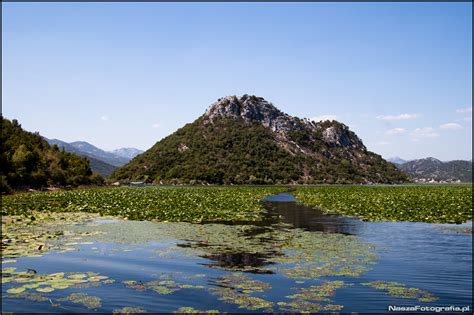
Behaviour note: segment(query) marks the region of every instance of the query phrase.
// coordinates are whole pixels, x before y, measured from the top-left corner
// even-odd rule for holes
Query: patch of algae
[[[258,310],[262,309],[266,312],[272,312],[273,302],[257,297],[249,295],[254,292],[263,292],[272,287],[267,283],[257,280],[253,280],[248,276],[241,273],[231,273],[220,278],[215,283],[216,287],[210,289],[211,293],[218,296],[218,300],[222,301],[226,303],[235,304],[239,306],[239,308],[250,310]]]
[[[201,313],[220,314],[221,312],[217,310],[201,310],[195,309],[191,307],[180,307],[179,309],[174,312],[175,313],[176,313],[192,314]]]
[[[140,291],[151,290],[161,295],[166,295],[174,293],[182,289],[203,289],[205,286],[187,284],[179,283],[172,280],[156,280],[143,283],[144,282],[131,280],[127,280],[122,282],[126,287]]]
[[[390,295],[396,297],[407,299],[415,299],[421,302],[432,302],[438,300],[438,298],[434,296],[431,292],[417,288],[412,288],[408,287],[404,284],[396,282],[390,282],[379,280],[381,281],[376,281],[363,283],[361,285],[370,286],[376,289],[386,291]]]
[[[101,307],[102,306],[100,297],[89,295],[85,293],[73,293],[68,296],[64,298],[58,299],[58,301],[69,301],[73,303],[80,304],[84,306],[89,309],[96,309]]]
[[[124,307],[122,308],[113,310],[113,314],[129,314],[142,313],[146,313],[146,312],[143,308],[139,307]]]

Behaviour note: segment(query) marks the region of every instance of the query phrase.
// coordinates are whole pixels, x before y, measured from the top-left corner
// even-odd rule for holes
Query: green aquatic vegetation
[[[34,211],[31,217],[16,216],[2,216],[2,256],[6,258],[27,257],[37,257],[45,254],[52,250],[63,251],[77,250],[67,245],[73,243],[77,245],[85,244],[80,242],[71,242],[71,240],[77,240],[100,233],[95,231],[73,233],[70,229],[71,226],[99,218],[99,214],[79,213],[42,213]],[[4,260],[2,263],[15,261],[14,260]]]
[[[11,288],[7,290],[7,293],[14,294],[16,294],[24,292],[27,289],[23,287],[14,287],[16,288]]]
[[[4,264],[9,263],[14,263],[17,261],[13,259],[6,259],[8,260],[4,260],[0,263]]]
[[[252,279],[248,276],[241,273],[230,273],[232,274],[227,274],[217,279],[216,284],[215,282],[216,287],[210,289],[211,293],[219,296],[217,299],[226,303],[235,304],[239,306],[239,308],[250,310],[256,310],[265,309],[266,313],[272,311],[273,302],[265,300],[261,298],[249,295],[254,292],[263,292],[272,287],[267,283]]]
[[[166,295],[171,294],[181,289],[178,283],[175,282],[170,280],[166,281],[161,281],[157,280],[159,281],[151,281],[144,284],[145,288],[150,289],[161,295]]]
[[[472,219],[472,187],[467,185],[454,185],[432,186],[418,185],[420,186],[329,186],[299,187],[294,194],[298,201],[313,207],[318,207],[325,211],[358,217],[368,221],[410,221],[440,223],[461,223]]]
[[[42,288],[38,288],[35,290],[39,292],[46,293],[53,292],[55,289],[51,287],[40,287]]]
[[[231,288],[212,288],[211,290],[212,294],[220,296],[217,299],[226,303],[235,304],[239,306],[239,308],[250,310],[258,310],[263,309],[267,312],[272,312],[273,302],[265,300],[261,298],[251,296],[247,293],[239,292]]]
[[[6,290],[7,293],[12,294],[18,294],[27,291],[35,291],[45,293],[49,293],[57,290],[61,290],[71,288],[80,288],[88,283],[93,283],[98,286],[106,283],[108,277],[102,276],[97,276],[97,273],[88,273],[101,278],[98,280],[82,279],[76,276],[82,276],[82,274],[67,273],[61,272],[49,274],[45,274],[31,273],[27,271],[18,271],[13,267],[12,267],[2,269],[2,284],[7,283],[11,283],[11,285],[15,285]]]
[[[161,295],[166,295],[171,294],[178,291],[182,289],[200,289],[204,288],[204,286],[181,283],[176,282],[172,280],[155,280],[144,283],[140,281],[131,280],[127,280],[122,282],[127,288],[129,288],[140,291],[151,290]]]
[[[324,301],[328,302],[333,301],[329,297],[335,296],[335,290],[341,288],[348,286],[342,281],[325,281],[318,285],[313,285],[306,288],[292,288],[298,291],[299,293],[287,296],[287,298],[304,301]]]
[[[24,292],[16,294],[5,296],[5,298],[25,299],[29,301],[38,302],[42,302],[49,301],[49,298],[39,293],[32,293],[24,291]]]
[[[360,283],[365,286],[370,286],[376,289],[386,291],[390,295],[396,297],[407,299],[415,299],[421,302],[432,302],[438,300],[438,298],[434,296],[431,292],[417,288],[411,288],[404,286],[406,285],[401,283],[395,282],[390,282],[379,280],[381,281],[376,281],[364,283]]]
[[[92,296],[85,293],[73,293],[65,298],[61,298],[57,300],[60,301],[69,301],[73,303],[80,304],[84,306],[89,309],[96,309],[101,307],[102,305],[101,300],[100,298],[96,296]]]
[[[101,233],[93,236],[93,240],[124,244],[128,244],[136,242],[159,242],[163,244],[170,240],[180,240],[177,245],[164,246],[152,250],[158,255],[164,253],[167,259],[180,258],[182,250],[185,256],[198,257],[204,257],[216,262],[208,265],[209,267],[236,271],[248,271],[266,273],[270,271],[278,271],[289,277],[304,279],[311,279],[328,276],[348,276],[357,277],[367,271],[377,258],[371,244],[363,242],[355,236],[306,231],[302,229],[290,229],[278,224],[256,233],[258,226],[248,225],[199,224],[166,222],[119,221],[114,223],[95,226],[83,225],[74,227],[77,233],[82,233],[94,231]],[[227,254],[246,255],[250,257],[259,257],[263,263],[254,266],[244,265],[234,265],[226,263]]]
[[[277,271],[288,277],[300,279],[313,279],[330,276],[342,276],[357,277],[371,269],[368,265],[375,262],[377,257],[373,251],[373,245],[363,242],[358,237],[346,235],[304,231],[300,229],[285,229],[265,233],[259,237],[279,240],[272,245],[280,248],[286,255],[276,255],[267,260],[278,265],[269,267],[268,269]],[[270,234],[276,234],[276,238]]]
[[[335,305],[331,304],[323,305],[306,301],[294,301],[292,302],[279,302],[277,303],[281,310],[285,312],[298,313],[314,313],[326,311],[338,311],[344,308],[342,305]]]
[[[264,209],[261,201],[265,196],[284,191],[284,187],[267,186],[261,187],[153,187],[120,187],[92,188],[80,190],[50,192],[46,193],[26,193],[3,197],[2,215],[30,215],[34,210],[54,212],[89,212],[117,216],[134,220],[177,221],[195,222],[210,221],[257,221],[261,219]]]
[[[192,307],[180,307],[179,309],[174,312],[175,313],[183,313],[187,314],[202,313],[220,314],[221,312],[217,310],[201,310],[195,309]]]
[[[146,313],[146,312],[143,308],[139,307],[124,307],[122,308],[113,310],[113,314],[129,314],[142,313]]]
[[[190,280],[196,279],[198,278],[202,278],[206,277],[206,274],[193,274],[195,275],[190,275],[185,277],[185,279]]]

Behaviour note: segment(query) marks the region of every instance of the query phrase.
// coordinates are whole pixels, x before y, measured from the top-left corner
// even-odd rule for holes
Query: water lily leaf
[[[92,276],[94,277],[90,277],[86,280],[95,282],[98,281],[103,280],[109,278],[106,276]]]
[[[73,279],[82,279],[86,277],[87,277],[87,275],[83,273],[79,273],[81,274],[73,274],[68,276],[68,278]]]
[[[37,288],[36,291],[46,293],[53,292],[55,289],[51,287],[44,287],[42,288]]]
[[[52,284],[51,287],[55,289],[66,289],[66,288],[70,287],[70,285],[66,283],[58,283],[56,284]]]
[[[24,287],[18,287],[14,288],[11,288],[7,290],[7,293],[16,294],[23,292],[26,290]]]

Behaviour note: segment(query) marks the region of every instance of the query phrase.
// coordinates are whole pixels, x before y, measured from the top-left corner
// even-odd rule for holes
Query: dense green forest
[[[377,182],[402,182],[407,181],[406,175],[374,153],[364,150],[356,151],[357,161],[346,156],[346,148],[331,147],[322,141],[306,141],[309,137],[307,129],[292,133],[293,141],[311,151],[311,154],[293,154],[278,144],[272,131],[259,123],[249,123],[238,119],[226,118],[217,119],[212,123],[206,122],[202,116],[194,122],[183,127],[157,143],[150,149],[137,157],[111,175],[111,180],[127,181],[136,180],[159,183],[185,183],[204,182],[216,184],[275,184],[298,183],[364,183],[368,181]],[[330,152],[332,159],[323,155]],[[321,135],[311,135],[311,137],[321,137]]]
[[[99,174],[92,173],[88,160],[71,153],[60,150],[55,145],[51,146],[37,133],[33,133],[23,130],[17,120],[8,120],[0,115],[1,123],[0,161],[1,167],[1,181],[0,188],[2,192],[8,192],[13,189],[34,188],[39,188],[47,186],[75,186],[89,184],[99,184],[103,182],[103,178]]]

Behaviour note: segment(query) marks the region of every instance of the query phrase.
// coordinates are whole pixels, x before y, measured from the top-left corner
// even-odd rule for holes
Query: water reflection
[[[203,264],[210,267],[254,273],[273,273],[267,268],[275,257],[284,256],[281,237],[286,237],[288,229],[299,228],[309,231],[348,235],[357,234],[363,223],[356,219],[334,215],[325,214],[320,210],[297,204],[295,198],[289,193],[282,193],[265,198],[264,205],[267,211],[262,221],[244,224],[240,221],[239,226],[244,225],[248,228],[232,236],[241,240],[240,246],[246,243],[253,249],[249,251],[243,250],[246,246],[227,247],[224,251],[216,251],[215,244],[207,242],[194,242],[178,245],[182,247],[192,247],[202,249],[205,253],[199,256],[212,262]],[[227,240],[221,239],[223,244],[232,244]],[[226,223],[232,226],[237,227],[236,223]],[[267,245],[273,243],[273,247]],[[254,251],[259,248],[263,250]]]
[[[268,218],[274,221],[276,216],[280,222],[291,224],[296,228],[302,228],[311,231],[319,231],[329,233],[335,233],[355,235],[362,229],[363,222],[357,219],[338,215],[324,214],[321,210],[309,207],[296,203],[294,197],[288,193],[282,193],[277,195],[271,196],[266,199],[265,204],[268,211]]]
[[[273,263],[267,261],[268,255],[264,255],[259,253],[252,253],[238,252],[236,253],[225,253],[205,255],[202,257],[213,261],[213,263],[207,263],[203,264],[211,267],[215,267],[224,269],[229,270],[236,270],[259,274],[272,274],[273,271],[266,269],[260,268]]]

